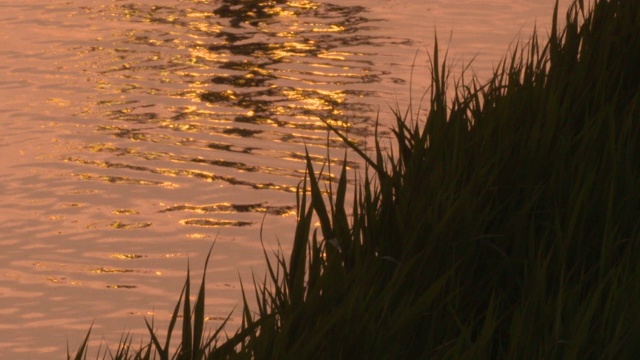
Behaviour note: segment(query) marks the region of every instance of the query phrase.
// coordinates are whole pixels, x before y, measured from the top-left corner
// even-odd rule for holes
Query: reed
[[[384,151],[378,141],[370,154],[352,144],[340,131],[326,124],[362,157],[368,167],[357,181],[352,208],[346,206],[347,172],[345,164],[336,183],[327,186],[309,159],[306,176],[297,191],[298,216],[291,256],[278,255],[263,280],[255,280],[258,308],[252,311],[244,301],[242,328],[232,337],[217,344],[218,331],[206,339],[202,335],[204,280],[193,312],[184,296],[184,324],[182,342],[175,359],[251,358],[306,359],[390,358],[521,359],[636,358],[640,353],[640,258],[640,78],[635,68],[640,64],[640,2],[633,0],[602,0],[589,4],[576,0],[568,11],[564,30],[558,28],[556,4],[553,27],[547,41],[540,43],[536,34],[506,57],[486,84],[463,76],[454,80],[436,41],[430,63],[432,73],[428,111],[422,122],[395,108],[395,153]],[[120,358],[168,358],[168,345],[162,346],[149,325],[152,341],[133,356]],[[179,311],[177,305],[169,335]],[[317,218],[321,228],[312,228]],[[76,358],[83,357],[84,344]],[[183,295],[189,292],[188,279]]]

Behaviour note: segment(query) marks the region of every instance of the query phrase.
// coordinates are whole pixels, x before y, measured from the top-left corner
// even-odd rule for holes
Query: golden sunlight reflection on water
[[[189,261],[193,279],[199,279],[207,249],[216,241],[208,273],[208,318],[215,327],[241,302],[239,276],[249,293],[252,270],[260,277],[265,271],[260,233],[268,254],[280,244],[286,254],[295,220],[295,190],[304,175],[306,150],[319,169],[330,150],[333,171],[342,164],[345,148],[340,139],[328,133],[322,119],[343,130],[360,146],[370,143],[378,111],[383,129],[391,123],[389,106],[415,106],[426,89],[426,52],[432,48],[435,26],[444,45],[453,29],[450,57],[461,63],[477,56],[474,70],[485,78],[513,40],[530,33],[537,18],[539,28],[548,28],[553,2],[517,0],[459,1],[384,0],[373,3],[362,0],[344,0],[338,4],[316,1],[139,0],[29,1],[14,2],[0,0],[0,70],[5,74],[0,83],[0,353],[15,359],[61,357],[68,343],[74,350],[94,322],[92,349],[104,340],[113,348],[124,331],[138,338],[145,334],[144,319],[153,317],[162,335],[180,291]],[[350,170],[360,168],[356,156],[350,153],[347,163]],[[238,326],[241,316],[233,314],[229,326]]]

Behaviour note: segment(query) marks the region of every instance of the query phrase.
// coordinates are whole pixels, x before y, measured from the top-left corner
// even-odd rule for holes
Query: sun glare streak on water
[[[416,105],[425,89],[427,53],[433,45],[433,31],[437,26],[442,48],[453,29],[450,56],[462,63],[477,55],[475,71],[485,78],[517,35],[529,36],[536,17],[540,28],[548,26],[553,0],[532,4],[528,1],[452,1],[388,0],[372,3],[362,0],[346,0],[337,4],[314,1],[139,0],[0,1],[0,122],[0,353],[15,359],[60,357],[67,343],[74,350],[93,321],[93,350],[103,340],[114,347],[123,332],[131,331],[134,336],[145,334],[143,317],[154,318],[162,335],[184,280],[188,258],[196,280],[211,243],[217,238],[208,273],[208,316],[215,327],[240,301],[239,274],[249,292],[252,270],[260,277],[264,270],[261,227],[268,252],[280,243],[286,254],[295,220],[295,188],[304,175],[305,148],[319,169],[330,147],[333,170],[342,163],[345,148],[340,140],[329,134],[320,117],[362,144],[371,137],[378,110],[383,127],[390,125],[389,107],[396,101],[401,109],[408,105],[411,93]],[[355,155],[351,155],[347,164],[351,170],[360,167]],[[230,325],[237,326],[241,316],[233,314]]]

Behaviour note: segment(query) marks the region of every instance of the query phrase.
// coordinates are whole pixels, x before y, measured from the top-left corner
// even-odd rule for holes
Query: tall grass
[[[275,262],[268,262],[267,278],[256,282],[258,309],[250,310],[245,300],[242,329],[224,342],[193,335],[186,324],[178,359],[222,358],[337,359],[371,358],[539,359],[634,358],[640,356],[640,191],[640,72],[640,2],[633,0],[603,0],[590,4],[576,0],[568,11],[564,30],[558,28],[556,4],[553,26],[547,41],[540,43],[536,35],[505,58],[487,83],[452,77],[436,41],[430,63],[432,72],[428,112],[421,123],[396,109],[394,135],[398,154],[383,151],[378,141],[372,154],[351,145],[368,165],[355,190],[353,207],[346,208],[347,172],[344,166],[335,187],[326,188],[309,160],[306,177],[297,191],[298,216],[292,252],[287,260],[281,253]],[[156,351],[162,359],[169,357],[149,326],[152,337],[144,359]],[[192,320],[201,329],[204,309],[197,306]],[[351,144],[337,128],[333,130]],[[182,314],[192,313],[186,305]],[[313,229],[316,218],[321,228]]]

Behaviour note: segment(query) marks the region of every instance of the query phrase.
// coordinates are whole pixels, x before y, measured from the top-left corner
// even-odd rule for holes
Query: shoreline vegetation
[[[338,129],[331,129],[362,157],[367,166],[355,185],[353,206],[346,207],[347,167],[334,184],[325,184],[308,159],[307,174],[297,191],[297,223],[291,255],[268,262],[265,280],[255,280],[255,295],[244,292],[243,323],[236,333],[227,337],[221,329],[205,330],[205,277],[192,304],[188,274],[165,339],[159,339],[149,322],[150,341],[135,349],[126,335],[116,350],[102,349],[100,357],[115,359],[326,359],[640,359],[640,123],[640,0],[600,0],[589,4],[576,0],[568,10],[564,29],[558,29],[558,4],[548,39],[540,43],[536,34],[503,59],[488,82],[481,84],[474,78],[451,79],[450,70],[436,43],[430,57],[431,73],[428,111],[419,122],[396,108],[394,135],[396,154],[382,150],[378,142],[370,155],[349,142]],[[86,359],[90,330],[82,346],[68,359]],[[183,317],[177,346],[170,350],[170,335]],[[247,296],[256,296],[258,309],[249,309]],[[317,219],[321,228],[312,228]]]

